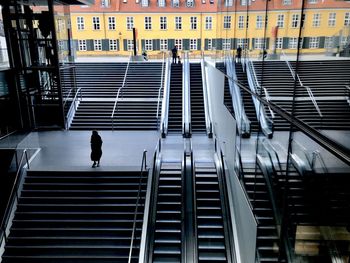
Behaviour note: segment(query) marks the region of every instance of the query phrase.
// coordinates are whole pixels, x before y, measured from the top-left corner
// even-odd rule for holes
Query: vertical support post
[[[133,28],[133,48],[134,56],[138,55],[137,54],[136,45],[137,36],[136,32],[136,28]]]

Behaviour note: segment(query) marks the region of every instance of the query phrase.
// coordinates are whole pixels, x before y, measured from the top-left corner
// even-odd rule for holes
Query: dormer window
[[[194,0],[187,0],[186,2],[186,6],[189,7],[194,7]]]
[[[161,7],[165,7],[165,0],[158,0],[158,6]]]
[[[148,7],[149,5],[149,1],[147,0],[142,0],[141,2],[141,6],[144,7]]]
[[[173,7],[179,7],[180,3],[179,4],[179,0],[173,0],[172,3]]]
[[[233,0],[225,0],[225,6],[233,6]]]
[[[101,7],[104,8],[108,8],[110,5],[110,0],[101,0]]]

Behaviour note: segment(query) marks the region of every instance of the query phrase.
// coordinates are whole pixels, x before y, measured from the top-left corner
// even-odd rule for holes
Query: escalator
[[[168,130],[168,132],[173,133],[182,133],[182,64],[172,64],[171,69],[170,87],[169,104]]]
[[[229,216],[225,207],[225,188],[223,180],[215,166],[215,162],[195,162],[195,193],[197,237],[197,248],[198,262],[232,262],[232,253],[230,249],[230,237],[232,237],[229,227]]]
[[[159,175],[159,179],[156,187],[157,191],[156,195],[156,208],[154,212],[154,224],[152,248],[153,253],[151,253],[149,262],[181,262],[182,252],[183,230],[182,217],[183,219],[182,200],[183,193],[182,192],[182,164],[179,162],[162,162]]]
[[[204,108],[202,75],[201,68],[201,63],[191,63],[190,66],[190,88],[191,110],[191,124],[192,132],[197,133],[203,133],[206,131],[205,114]]]

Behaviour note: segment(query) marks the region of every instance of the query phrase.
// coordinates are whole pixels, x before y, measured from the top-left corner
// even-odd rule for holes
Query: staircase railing
[[[306,89],[309,96],[320,117],[322,117],[323,116],[320,110],[315,97],[314,96],[312,91],[310,87],[308,86],[303,85],[303,84],[298,74],[295,72],[285,54],[283,50],[282,53],[285,58],[285,60],[289,69],[294,80],[297,78],[300,86]]]
[[[140,176],[138,190],[135,208],[133,222],[132,230],[131,241],[129,251],[128,263],[131,263],[132,258],[132,254],[134,246],[135,233],[136,229],[136,224],[138,209],[141,197],[142,186],[142,182],[144,178],[143,176],[146,171],[147,173],[147,150],[144,150],[143,152],[140,171]]]
[[[160,86],[158,90],[157,105],[156,119],[157,121],[157,131],[159,127],[159,108],[160,102],[161,90],[164,89],[164,80],[163,82],[164,75],[165,57],[165,53],[163,53],[162,69],[161,74],[161,81]],[[164,96],[164,91],[163,94]]]
[[[207,135],[210,137],[212,136],[212,123],[209,108],[208,88],[207,85],[207,77],[205,67],[204,51],[201,54],[201,70],[202,76],[203,90],[204,104],[205,118]]]
[[[345,93],[346,99],[347,101],[350,106],[350,86],[349,85],[345,85],[345,91],[346,95]]]
[[[166,62],[164,87],[164,91],[162,104],[161,117],[161,123],[160,132],[162,137],[165,137],[167,133],[168,129],[168,122],[169,106],[170,90],[171,70],[171,65],[170,58],[167,58]]]
[[[240,89],[236,83],[237,83],[237,77],[236,73],[235,64],[231,56],[226,56],[225,58],[227,74],[231,77],[228,79],[229,84],[232,103],[234,110],[236,116],[235,117],[237,122],[238,130],[241,135],[248,135],[249,137],[250,131],[250,122],[245,112],[242,98]]]
[[[273,120],[269,119],[265,111],[264,105],[254,96],[252,96],[253,101],[255,108],[257,116],[258,121],[259,119],[260,126],[264,134],[270,138],[272,137],[273,133]],[[261,89],[260,85],[257,78],[254,67],[248,56],[247,57],[243,59],[245,60],[247,76],[250,90],[254,93],[259,96]]]
[[[121,87],[118,89],[117,96],[116,96],[112,112],[111,117],[112,126],[112,130],[114,130],[114,118],[115,112],[118,112],[118,103],[120,92],[122,92],[122,99],[123,97],[123,89],[125,86],[126,81],[128,72],[131,59],[132,55],[132,52],[129,57],[126,69],[124,76],[123,82]]]
[[[316,150],[312,152],[312,157],[311,166],[314,172],[316,169],[316,163],[317,159],[318,159],[321,165],[321,167],[323,171],[324,174],[328,174],[328,169],[321,154],[318,150]]]
[[[69,129],[71,123],[73,119],[75,112],[76,112],[79,105],[79,102],[82,101],[82,95],[81,88],[78,88],[76,91],[75,96],[74,96],[70,107],[65,117],[66,123],[66,129]],[[63,105],[63,108],[65,108],[65,105],[67,101],[65,101]],[[79,100],[78,98],[79,95]]]
[[[271,102],[271,98],[269,94],[267,89],[264,87],[261,88],[263,89],[265,96],[266,100],[269,104]],[[272,110],[270,106],[268,106],[270,113],[272,119],[276,118],[275,117],[275,114]]]
[[[27,151],[27,149],[24,149],[21,156],[20,161],[18,164],[16,173],[13,185],[10,194],[6,207],[1,223],[0,242],[0,247],[7,243],[7,238],[9,233],[8,229],[10,220],[13,213],[13,210],[15,206],[15,202],[19,203],[19,199],[18,190],[20,186],[22,180],[23,174],[23,167],[26,166],[26,169],[30,169]],[[17,152],[15,152],[16,157],[17,156]],[[1,253],[0,255],[0,260],[1,258]]]
[[[191,121],[190,116],[191,112],[190,103],[190,65],[188,55],[189,57],[188,52],[184,52],[183,67],[183,89],[182,104],[183,124],[183,135],[186,137],[190,137],[191,131],[190,123]]]

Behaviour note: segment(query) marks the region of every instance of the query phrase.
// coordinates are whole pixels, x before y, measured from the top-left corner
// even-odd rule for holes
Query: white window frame
[[[77,29],[80,30],[84,30],[85,28],[84,17],[80,16],[78,16],[77,19]]]
[[[248,49],[248,39],[244,38],[238,38],[237,41],[237,49],[239,46],[243,49]]]
[[[127,51],[132,51],[133,49],[133,39],[127,39]]]
[[[241,6],[245,6],[248,5],[246,4],[251,5],[252,0],[244,0],[240,0],[240,4]],[[253,0],[254,1],[256,0]]]
[[[211,16],[206,16],[205,19],[205,30],[212,30],[213,26],[212,20],[213,22],[213,17]]]
[[[283,47],[283,38],[276,38],[276,43],[275,41],[276,44],[275,45],[276,49],[282,49]]]
[[[152,30],[152,17],[150,16],[146,16],[144,19],[144,26],[145,30]]]
[[[186,0],[186,6],[189,7],[194,7],[194,0]]]
[[[111,30],[116,30],[116,18],[113,16],[109,16],[108,19],[108,29]]]
[[[197,17],[193,16],[191,17],[190,18],[190,29],[193,30],[197,30]]]
[[[328,48],[333,48],[334,42],[333,37],[325,37],[325,46],[323,47]]]
[[[224,16],[224,20],[223,27],[225,29],[231,29],[231,18],[232,20],[231,16]]]
[[[329,12],[328,19],[328,27],[335,27],[336,25],[336,12],[331,12],[330,14]]]
[[[176,46],[178,50],[182,50],[183,48],[183,43],[182,39],[175,39],[175,46]]]
[[[102,51],[102,40],[100,39],[94,39],[94,51]]]
[[[109,39],[109,50],[112,51],[118,51],[118,40],[116,39]]]
[[[180,16],[176,16],[175,19],[175,30],[182,30],[182,17]]]
[[[231,39],[222,39],[222,50],[231,50]]]
[[[134,26],[134,17],[130,16],[126,17],[126,22],[127,30],[132,30]]]
[[[291,49],[297,49],[298,38],[296,37],[291,37],[293,38],[289,38],[289,44],[288,48]]]
[[[312,27],[320,27],[321,23],[321,14],[319,13],[315,13],[314,15],[313,13]]]
[[[350,12],[346,12],[344,15],[344,26],[350,26]]]
[[[309,48],[311,49],[315,49],[319,48],[319,44],[320,38],[318,37],[310,37],[309,44]]]
[[[292,17],[291,28],[298,28],[299,26],[300,21],[299,16],[299,14],[292,14]]]
[[[244,29],[244,22],[245,20],[243,15],[239,15],[238,20],[238,29]]]
[[[148,51],[152,51],[153,49],[153,39],[145,39],[145,50]]]
[[[161,7],[165,7],[166,3],[165,5],[165,0],[158,0],[158,6]]]
[[[190,50],[197,50],[198,46],[197,39],[190,39]]]
[[[99,30],[101,29],[100,22],[100,17],[96,16],[95,15],[92,19],[93,23],[93,30]]]
[[[175,7],[179,7],[180,3],[180,1],[178,0],[172,0],[172,6]]]
[[[141,6],[144,7],[148,7],[149,5],[149,0],[142,0],[141,2]]]
[[[340,43],[341,47],[344,47],[349,44],[350,40],[350,37],[348,36],[341,36],[340,39]]]
[[[212,39],[208,39],[208,43],[207,41],[208,45],[208,50],[212,50],[213,48],[213,43]]]
[[[308,3],[311,4],[317,4],[318,2],[318,0],[308,0]]]
[[[283,0],[283,5],[291,5],[292,4],[292,0]]]
[[[160,39],[160,50],[163,51],[167,51],[168,49],[168,39]]]
[[[226,7],[231,6],[233,6],[233,0],[225,0],[225,5]]]
[[[256,20],[256,28],[258,29],[262,29],[263,27],[263,16],[261,15],[257,15]]]
[[[86,40],[78,40],[78,51],[87,51],[87,44]]]
[[[108,8],[110,5],[110,0],[101,0],[101,7],[104,8]]]
[[[255,38],[254,46],[254,50],[255,49],[261,50],[265,48],[264,47],[265,39],[263,38]]]
[[[160,30],[167,30],[167,17],[165,16],[161,16],[160,19]]]
[[[277,17],[277,26],[280,28],[284,28],[284,23],[285,15],[283,14],[278,14]]]

